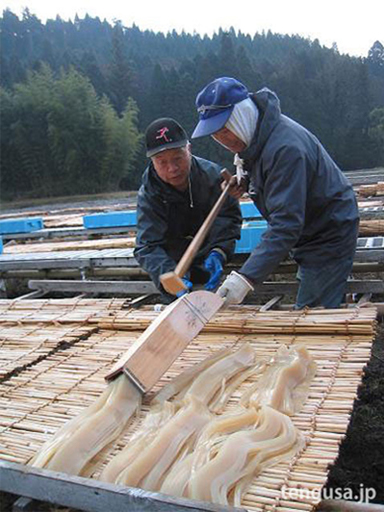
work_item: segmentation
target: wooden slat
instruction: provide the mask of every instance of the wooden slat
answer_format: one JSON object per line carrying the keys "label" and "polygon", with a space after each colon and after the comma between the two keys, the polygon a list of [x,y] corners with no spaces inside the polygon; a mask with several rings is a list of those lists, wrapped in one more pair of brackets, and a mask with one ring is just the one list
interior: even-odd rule
{"label": "wooden slat", "polygon": [[132,237],[123,237],[102,239],[80,240],[65,240],[58,242],[56,241],[46,242],[17,244],[8,246],[4,248],[4,254],[29,254],[45,252],[49,252],[72,251],[70,250],[80,251],[86,249],[95,249],[99,250],[116,248],[121,249],[131,248],[135,246],[135,238],[131,236]]}
{"label": "wooden slat", "polygon": [[132,294],[158,294],[159,292],[152,281],[97,281],[75,280],[30,280],[28,283],[28,287],[32,290],[40,290],[46,292],[56,291],[67,292],[75,292],[121,294],[129,295]]}
{"label": "wooden slat", "polygon": [[122,371],[126,372],[144,393],[149,391],[160,379],[171,365],[203,328],[206,323],[212,318],[223,305],[223,300],[219,295],[204,291],[197,291],[183,296],[165,309],[116,364],[106,378],[112,378]]}

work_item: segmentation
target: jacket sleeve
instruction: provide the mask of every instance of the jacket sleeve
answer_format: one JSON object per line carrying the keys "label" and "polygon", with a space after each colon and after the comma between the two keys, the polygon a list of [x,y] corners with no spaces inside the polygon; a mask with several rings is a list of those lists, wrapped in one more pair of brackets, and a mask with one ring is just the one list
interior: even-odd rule
{"label": "jacket sleeve", "polygon": [[164,273],[175,270],[176,262],[170,258],[164,249],[165,237],[168,226],[166,215],[166,207],[159,198],[149,198],[141,188],[138,195],[137,210],[137,229],[136,246],[134,252],[135,257],[141,267],[147,272],[158,289],[163,290],[160,281],[160,276]]}
{"label": "jacket sleeve", "polygon": [[263,234],[261,241],[255,248],[247,260],[239,271],[256,284],[261,282],[272,272],[276,269],[280,262],[286,258],[299,239],[304,226],[308,183],[307,170],[305,157],[297,148],[283,147],[276,153],[267,175],[264,185],[264,193],[266,208],[269,214],[267,231]]}

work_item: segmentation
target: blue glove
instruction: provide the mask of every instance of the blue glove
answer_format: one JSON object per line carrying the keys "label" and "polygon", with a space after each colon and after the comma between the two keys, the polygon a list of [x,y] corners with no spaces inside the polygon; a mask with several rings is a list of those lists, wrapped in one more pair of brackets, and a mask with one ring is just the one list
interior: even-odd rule
{"label": "blue glove", "polygon": [[182,280],[187,289],[180,290],[176,295],[177,299],[178,298],[191,291],[194,284],[185,277],[183,277]]}
{"label": "blue glove", "polygon": [[223,266],[225,261],[223,255],[217,251],[213,250],[209,254],[204,263],[205,268],[210,272],[210,278],[205,285],[205,289],[208,291],[212,291],[216,289],[219,283],[221,276],[223,272]]}

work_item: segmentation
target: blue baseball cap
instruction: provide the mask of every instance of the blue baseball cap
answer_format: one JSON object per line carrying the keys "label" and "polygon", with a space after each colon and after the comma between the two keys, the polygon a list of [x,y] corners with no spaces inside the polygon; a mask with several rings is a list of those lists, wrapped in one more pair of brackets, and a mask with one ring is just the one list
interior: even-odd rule
{"label": "blue baseball cap", "polygon": [[246,87],[236,79],[228,77],[220,77],[209,84],[197,95],[196,102],[197,110],[199,114],[199,121],[191,137],[196,138],[213,134],[223,128],[233,111],[234,105],[247,98],[249,93]]}

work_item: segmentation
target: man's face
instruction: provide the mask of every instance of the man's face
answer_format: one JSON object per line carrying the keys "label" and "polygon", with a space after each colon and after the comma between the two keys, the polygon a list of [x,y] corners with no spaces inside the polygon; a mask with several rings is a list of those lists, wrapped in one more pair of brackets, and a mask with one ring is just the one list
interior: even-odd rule
{"label": "man's face", "polygon": [[190,172],[191,158],[190,146],[188,145],[181,148],[170,149],[160,152],[152,157],[152,162],[156,172],[161,179],[175,188],[182,191],[186,189],[188,185],[188,177]]}
{"label": "man's face", "polygon": [[216,132],[212,136],[212,138],[229,150],[234,153],[238,153],[242,151],[246,148],[246,144],[232,132],[228,128],[224,127],[222,129]]}

